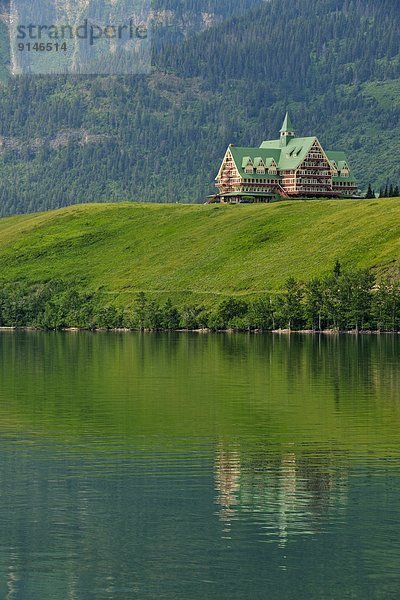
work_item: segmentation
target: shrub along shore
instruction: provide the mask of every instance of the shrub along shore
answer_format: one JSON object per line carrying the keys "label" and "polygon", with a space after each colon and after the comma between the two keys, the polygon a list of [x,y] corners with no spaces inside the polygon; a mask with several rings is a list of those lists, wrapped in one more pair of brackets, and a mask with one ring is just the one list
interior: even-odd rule
{"label": "shrub along shore", "polygon": [[261,295],[250,301],[236,297],[226,297],[213,308],[206,307],[200,304],[185,304],[177,307],[169,298],[163,303],[142,292],[138,293],[132,306],[105,305],[101,293],[85,293],[64,280],[30,285],[22,283],[4,284],[0,291],[0,326],[4,328],[34,328],[48,330],[58,330],[72,328],[92,330],[101,329],[116,329],[161,331],[176,330],[203,330],[274,331],[279,330],[302,331],[354,331],[359,332],[400,331],[400,285],[397,280],[391,279],[377,281],[371,270],[343,271],[338,260],[329,276],[304,282],[292,278],[288,279],[281,294],[272,295]]}

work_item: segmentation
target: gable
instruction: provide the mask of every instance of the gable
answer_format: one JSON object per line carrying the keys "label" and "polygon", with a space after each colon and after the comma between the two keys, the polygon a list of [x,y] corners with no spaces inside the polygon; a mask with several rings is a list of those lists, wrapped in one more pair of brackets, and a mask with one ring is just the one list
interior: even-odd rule
{"label": "gable", "polygon": [[224,157],[217,175],[215,179],[219,179],[226,168],[231,164],[234,169],[236,170],[238,176],[239,172],[237,168],[231,152],[230,147],[229,147],[226,152]]}
{"label": "gable", "polygon": [[[303,161],[303,162],[308,159],[313,160],[313,159],[319,161],[323,160],[325,162],[326,166],[329,170],[332,170],[332,166],[330,161],[317,138],[315,140],[311,147],[308,151]],[[312,156],[316,154],[319,156]]]}

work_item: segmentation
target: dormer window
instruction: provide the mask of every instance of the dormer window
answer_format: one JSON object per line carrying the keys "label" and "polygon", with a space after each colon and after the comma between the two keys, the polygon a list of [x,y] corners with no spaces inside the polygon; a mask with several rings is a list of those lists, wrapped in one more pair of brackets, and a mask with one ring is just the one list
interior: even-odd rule
{"label": "dormer window", "polygon": [[256,173],[259,174],[264,174],[265,172],[265,164],[262,158],[260,157],[255,157],[254,160],[254,166],[256,169]]}
{"label": "dormer window", "polygon": [[245,173],[252,174],[254,172],[254,168],[253,164],[250,159],[245,165]]}
{"label": "dormer window", "polygon": [[350,171],[348,166],[346,162],[345,162],[341,165],[340,174],[342,176],[347,177],[350,175]]}
{"label": "dormer window", "polygon": [[248,174],[252,174],[254,171],[254,165],[252,160],[251,157],[247,156],[245,156],[242,161],[242,169],[243,167],[245,173]]}
{"label": "dormer window", "polygon": [[275,175],[277,174],[277,165],[274,159],[269,159],[267,162],[268,166],[268,170],[266,171],[270,174]]}

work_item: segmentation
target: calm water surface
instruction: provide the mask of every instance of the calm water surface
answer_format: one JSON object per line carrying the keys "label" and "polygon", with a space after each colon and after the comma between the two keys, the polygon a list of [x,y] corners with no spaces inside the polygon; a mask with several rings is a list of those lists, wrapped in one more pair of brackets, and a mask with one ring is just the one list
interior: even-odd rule
{"label": "calm water surface", "polygon": [[400,598],[400,336],[342,337],[155,334],[25,333],[0,333],[0,598],[8,600],[196,599],[378,599]]}

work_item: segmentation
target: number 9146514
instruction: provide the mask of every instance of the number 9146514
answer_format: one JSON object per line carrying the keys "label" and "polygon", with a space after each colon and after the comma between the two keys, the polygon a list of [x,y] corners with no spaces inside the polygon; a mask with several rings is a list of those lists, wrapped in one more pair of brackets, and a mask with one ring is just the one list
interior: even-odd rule
{"label": "number 9146514", "polygon": [[18,43],[18,50],[22,52],[24,51],[47,52],[67,52],[67,43],[65,42],[61,43],[57,42],[51,43],[52,42],[46,43],[31,43]]}

